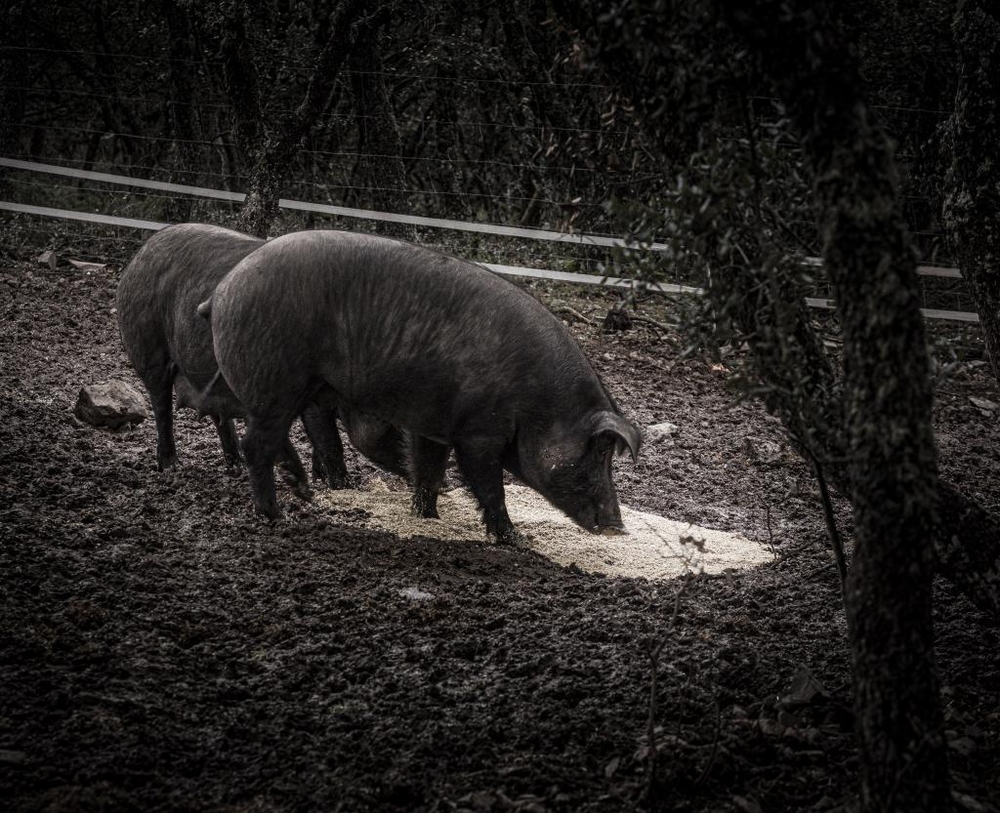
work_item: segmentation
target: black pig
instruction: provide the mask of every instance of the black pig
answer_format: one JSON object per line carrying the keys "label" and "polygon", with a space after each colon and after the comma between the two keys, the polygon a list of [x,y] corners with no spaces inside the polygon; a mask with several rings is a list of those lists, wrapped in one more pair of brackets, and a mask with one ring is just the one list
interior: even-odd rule
{"label": "black pig", "polygon": [[240,262],[215,290],[211,306],[215,351],[222,375],[248,409],[249,421],[244,443],[256,510],[270,518],[278,515],[272,467],[292,419],[308,400],[331,401],[387,421],[410,434],[415,509],[433,517],[435,497],[450,447],[454,448],[458,467],[483,510],[487,533],[506,543],[517,538],[505,506],[502,469],[508,469],[586,529],[621,528],[620,508],[611,475],[612,454],[627,447],[635,458],[641,441],[637,428],[622,416],[581,350],[561,322],[530,295],[482,267],[401,241],[336,231],[307,231],[276,238]]}
{"label": "black pig", "polygon": [[[199,303],[209,297],[220,280],[242,259],[264,244],[263,240],[213,225],[181,224],[162,229],[147,240],[123,272],[116,297],[119,328],[127,354],[150,394],[157,431],[157,465],[161,471],[176,464],[176,451],[172,426],[172,393],[176,390],[178,407],[188,406],[210,415],[217,428],[225,458],[230,465],[240,465],[241,459],[232,418],[246,416],[242,405],[223,381],[205,390],[217,371],[209,323],[195,312]],[[314,447],[314,474],[327,477],[332,487],[343,487],[346,483],[343,449],[335,424],[336,411],[305,403],[302,407],[303,422]],[[393,471],[404,472],[403,445],[399,432],[386,424],[342,416],[364,443],[360,450]],[[308,482],[296,451],[286,435],[278,454],[292,475],[297,495],[308,497]]]}

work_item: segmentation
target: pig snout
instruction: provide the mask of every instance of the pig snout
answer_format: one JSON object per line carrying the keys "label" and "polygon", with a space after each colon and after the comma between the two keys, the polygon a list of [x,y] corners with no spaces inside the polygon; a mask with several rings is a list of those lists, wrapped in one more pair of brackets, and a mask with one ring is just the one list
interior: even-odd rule
{"label": "pig snout", "polygon": [[620,508],[616,496],[609,498],[599,498],[580,506],[575,510],[567,512],[572,520],[583,529],[594,534],[608,534],[623,533],[625,529],[621,516]]}
{"label": "pig snout", "polygon": [[620,508],[617,499],[599,500],[596,506],[596,522],[590,530],[598,534],[609,534],[624,533],[625,529],[621,516]]}
{"label": "pig snout", "polygon": [[598,518],[596,531],[599,533],[605,533],[624,532],[625,528],[622,520],[619,506],[616,500],[609,504],[598,504]]}

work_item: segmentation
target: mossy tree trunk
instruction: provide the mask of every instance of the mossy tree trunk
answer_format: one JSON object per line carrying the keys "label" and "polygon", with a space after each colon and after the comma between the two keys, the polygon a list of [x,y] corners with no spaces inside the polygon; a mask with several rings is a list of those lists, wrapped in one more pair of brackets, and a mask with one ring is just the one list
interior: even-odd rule
{"label": "mossy tree trunk", "polygon": [[835,293],[843,334],[843,389],[848,491],[855,520],[854,555],[845,595],[851,642],[862,771],[861,796],[864,811],[912,810],[945,811],[952,806],[934,657],[931,596],[938,487],[935,445],[931,418],[932,396],[926,340],[921,316],[915,254],[901,216],[892,149],[860,96],[861,81],[846,42],[840,41],[824,4],[794,0],[736,0],[721,7],[736,37],[748,45],[776,86],[798,128],[812,176],[824,262]]}

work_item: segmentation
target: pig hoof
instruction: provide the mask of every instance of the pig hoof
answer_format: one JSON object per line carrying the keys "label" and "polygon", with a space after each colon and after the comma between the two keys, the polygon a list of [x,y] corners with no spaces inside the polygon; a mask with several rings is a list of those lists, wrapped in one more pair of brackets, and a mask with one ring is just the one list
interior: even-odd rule
{"label": "pig hoof", "polygon": [[301,484],[291,489],[296,496],[304,501],[311,501],[313,498],[313,491],[303,484]]}
{"label": "pig hoof", "polygon": [[289,472],[283,471],[281,475],[283,481],[292,491],[296,496],[303,500],[308,501],[312,500],[313,494],[306,481],[298,478]]}
{"label": "pig hoof", "polygon": [[416,490],[412,498],[411,505],[411,513],[415,516],[430,519],[440,519],[437,507],[437,500],[438,494],[437,490],[429,489],[421,487]]}
{"label": "pig hoof", "polygon": [[166,457],[158,459],[157,464],[157,470],[162,472],[172,468],[177,464],[178,460],[176,454]]}
{"label": "pig hoof", "polygon": [[254,507],[255,513],[265,519],[272,521],[278,520],[280,517],[280,511],[275,503],[267,506],[255,505]]}
{"label": "pig hoof", "polygon": [[423,504],[415,500],[414,500],[411,506],[411,514],[418,517],[429,519],[440,519],[440,517],[436,506]]}
{"label": "pig hoof", "polygon": [[493,533],[488,533],[488,536],[493,538],[497,545],[506,546],[522,546],[527,544],[529,540],[527,536],[519,532],[513,528],[505,530],[499,530]]}

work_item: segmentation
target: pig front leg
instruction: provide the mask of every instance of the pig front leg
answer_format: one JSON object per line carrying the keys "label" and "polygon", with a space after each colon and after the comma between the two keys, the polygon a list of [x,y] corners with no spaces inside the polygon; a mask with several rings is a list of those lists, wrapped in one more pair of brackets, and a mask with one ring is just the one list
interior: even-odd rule
{"label": "pig front leg", "polygon": [[500,462],[501,456],[501,449],[486,443],[467,442],[455,446],[456,458],[459,469],[465,478],[466,482],[482,509],[487,536],[492,537],[500,544],[514,544],[522,540],[523,536],[516,531],[509,517],[505,503],[503,483],[503,470]]}
{"label": "pig front leg", "polygon": [[450,447],[429,439],[417,436],[411,439],[409,446],[410,475],[414,490],[412,501],[412,513],[424,518],[439,518],[437,507],[438,495],[443,484],[446,470]]}

